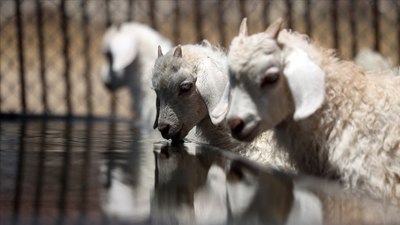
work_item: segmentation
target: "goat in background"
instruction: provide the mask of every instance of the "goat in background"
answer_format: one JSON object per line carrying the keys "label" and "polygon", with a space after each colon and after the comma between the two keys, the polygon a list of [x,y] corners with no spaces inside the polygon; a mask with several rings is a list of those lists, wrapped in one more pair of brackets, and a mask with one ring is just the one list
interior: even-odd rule
{"label": "goat in background", "polygon": [[109,28],[105,33],[103,39],[103,52],[107,60],[102,70],[102,78],[105,85],[109,90],[113,91],[126,86],[129,88],[132,101],[132,106],[134,111],[138,116],[143,125],[150,128],[153,120],[156,114],[156,109],[154,103],[156,100],[155,92],[151,89],[151,83],[152,69],[157,56],[157,46],[161,46],[165,49],[169,49],[172,47],[171,42],[157,32],[146,25],[134,22],[123,23],[118,26],[114,25]]}

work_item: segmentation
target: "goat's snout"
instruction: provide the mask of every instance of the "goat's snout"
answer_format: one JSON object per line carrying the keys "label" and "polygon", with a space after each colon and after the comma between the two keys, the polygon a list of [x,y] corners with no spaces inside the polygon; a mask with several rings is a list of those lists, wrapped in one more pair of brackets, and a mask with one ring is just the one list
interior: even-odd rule
{"label": "goat's snout", "polygon": [[237,117],[233,117],[228,119],[228,125],[230,129],[232,134],[235,135],[239,135],[242,131],[244,127],[244,122],[241,118]]}
{"label": "goat's snout", "polygon": [[169,133],[170,125],[166,123],[163,123],[158,125],[158,129],[161,133],[163,137],[163,138],[167,139],[169,138],[168,133]]}

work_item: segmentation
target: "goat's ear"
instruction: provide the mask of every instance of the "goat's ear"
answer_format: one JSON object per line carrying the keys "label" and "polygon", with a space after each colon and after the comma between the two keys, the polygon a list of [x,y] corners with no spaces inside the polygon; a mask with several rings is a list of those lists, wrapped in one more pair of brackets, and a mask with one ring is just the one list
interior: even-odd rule
{"label": "goat's ear", "polygon": [[283,22],[282,18],[278,18],[278,19],[274,21],[271,25],[269,25],[265,32],[267,35],[275,39],[277,39],[280,31],[281,31],[282,24]]}
{"label": "goat's ear", "polygon": [[180,45],[178,45],[175,50],[173,56],[176,57],[182,58],[182,50]]}
{"label": "goat's ear", "polygon": [[242,20],[239,30],[239,37],[244,37],[248,36],[247,20],[247,19],[245,16]]}
{"label": "goat's ear", "polygon": [[217,105],[213,110],[210,115],[211,120],[213,124],[220,124],[225,118],[228,112],[230,103],[230,87],[229,82],[228,82],[225,87],[223,94],[219,101]]}
{"label": "goat's ear", "polygon": [[286,65],[284,70],[284,74],[287,79],[290,90],[294,101],[295,107],[294,120],[304,119],[312,114],[321,107],[324,100],[325,92],[325,73],[316,63],[312,61],[304,50],[296,48],[298,49],[293,49],[286,57]]}
{"label": "goat's ear", "polygon": [[[207,107],[209,115],[211,119],[213,124],[218,125],[218,122],[221,120],[219,116],[221,116],[219,112],[227,110],[228,109],[223,109],[223,104],[220,108],[218,107],[220,100],[224,94],[225,87],[228,82],[228,77],[224,70],[222,71],[218,68],[215,65],[209,58],[203,60],[199,64],[196,71],[197,78],[196,81],[196,86],[197,90],[202,97]],[[218,110],[214,113],[218,117],[217,119],[213,117],[213,113],[216,108]]]}
{"label": "goat's ear", "polygon": [[158,57],[164,56],[163,55],[162,50],[160,44],[158,47]]}
{"label": "goat's ear", "polygon": [[160,101],[158,97],[156,99],[156,117],[153,125],[153,129],[156,129],[158,126],[158,122],[160,110]]}
{"label": "goat's ear", "polygon": [[204,39],[203,41],[202,39],[201,46],[209,48],[212,48],[212,46],[210,42],[208,40]]}

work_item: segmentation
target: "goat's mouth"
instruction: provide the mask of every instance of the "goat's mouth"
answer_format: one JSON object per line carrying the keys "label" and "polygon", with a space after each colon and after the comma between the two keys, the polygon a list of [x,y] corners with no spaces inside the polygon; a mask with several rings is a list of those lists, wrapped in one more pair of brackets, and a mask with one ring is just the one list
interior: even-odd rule
{"label": "goat's mouth", "polygon": [[177,143],[183,141],[183,138],[187,135],[185,134],[184,134],[183,130],[183,126],[181,126],[181,128],[175,133],[170,136],[170,140],[171,139],[173,143]]}
{"label": "goat's mouth", "polygon": [[245,125],[245,126],[241,132],[233,133],[232,132],[232,136],[236,139],[241,141],[248,142],[252,141],[259,133],[259,129],[260,123],[258,122],[252,122],[249,124]]}

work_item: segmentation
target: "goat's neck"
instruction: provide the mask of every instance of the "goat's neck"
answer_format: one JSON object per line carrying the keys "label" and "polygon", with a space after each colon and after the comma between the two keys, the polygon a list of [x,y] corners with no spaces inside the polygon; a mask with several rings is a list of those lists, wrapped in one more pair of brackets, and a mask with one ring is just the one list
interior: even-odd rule
{"label": "goat's neck", "polygon": [[295,165],[297,165],[299,170],[304,172],[327,177],[336,177],[336,166],[328,163],[333,149],[332,144],[341,140],[334,140],[337,135],[332,134],[332,130],[343,130],[346,125],[346,121],[351,120],[351,114],[346,114],[346,112],[350,112],[353,107],[357,107],[363,94],[364,88],[361,84],[365,79],[362,73],[360,76],[354,75],[354,68],[346,68],[346,63],[340,66],[336,65],[331,71],[328,66],[325,68],[326,74],[326,90],[325,101],[319,110],[309,117],[299,121],[294,121],[291,116],[284,121],[275,128],[275,132],[279,145],[288,151],[289,157]]}
{"label": "goat's neck", "polygon": [[203,138],[210,144],[224,149],[232,149],[237,146],[238,142],[234,141],[230,134],[228,127],[224,125],[217,126],[212,123],[210,118],[211,117],[207,116],[196,126],[196,133]]}
{"label": "goat's neck", "polygon": [[323,170],[326,168],[327,158],[322,154],[324,153],[323,146],[319,143],[319,139],[315,135],[313,129],[306,128],[307,125],[304,124],[308,122],[308,125],[312,127],[314,126],[313,121],[308,121],[296,122],[291,119],[289,119],[279,124],[275,129],[275,134],[277,138],[277,142],[280,147],[288,151],[289,159],[297,168],[299,171],[304,172],[308,174],[321,175],[327,176],[327,171]]}

